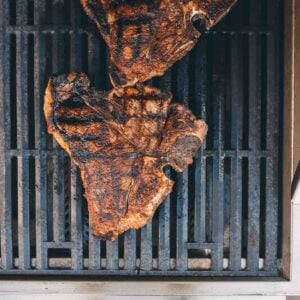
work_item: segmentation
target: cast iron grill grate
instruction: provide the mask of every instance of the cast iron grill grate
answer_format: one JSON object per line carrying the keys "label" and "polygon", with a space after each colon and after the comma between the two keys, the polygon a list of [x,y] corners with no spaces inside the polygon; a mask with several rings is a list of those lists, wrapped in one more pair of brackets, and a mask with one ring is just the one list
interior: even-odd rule
{"label": "cast iron grill grate", "polygon": [[281,212],[281,172],[283,61],[282,48],[283,0],[240,0],[226,19],[209,33],[205,32],[194,50],[161,78],[151,80],[153,85],[173,91],[175,100],[188,105],[197,116],[207,120],[209,127],[208,139],[189,169],[181,175],[170,170],[165,170],[176,183],[173,193],[159,209],[152,221],[141,230],[127,232],[115,242],[98,241],[90,234],[87,207],[82,195],[81,181],[77,169],[52,138],[47,134],[42,110],[44,89],[50,74],[72,71],[85,71],[97,88],[110,89],[107,71],[108,52],[93,24],[89,23],[80,6],[79,0],[0,0],[0,128],[1,254],[0,275],[30,275],[99,275],[134,276],[280,276],[281,238],[280,216]]}

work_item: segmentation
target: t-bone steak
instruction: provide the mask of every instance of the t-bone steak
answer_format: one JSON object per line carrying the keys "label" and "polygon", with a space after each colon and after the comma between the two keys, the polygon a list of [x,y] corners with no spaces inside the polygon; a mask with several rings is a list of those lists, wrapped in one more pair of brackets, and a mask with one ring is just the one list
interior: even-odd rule
{"label": "t-bone steak", "polygon": [[88,77],[84,74],[71,73],[67,75],[53,76],[49,81],[45,96],[44,111],[47,123],[48,130],[80,169],[91,221],[93,234],[98,237],[110,240],[116,239],[118,235],[131,228],[138,229],[145,225],[153,216],[157,208],[172,190],[173,182],[164,173],[163,168],[168,165],[172,166],[176,171],[181,172],[189,165],[205,138],[207,131],[206,123],[197,119],[188,108],[180,104],[170,104],[172,95],[156,88],[140,85],[106,92],[97,90],[91,87]]}
{"label": "t-bone steak", "polygon": [[81,0],[84,9],[88,15],[96,24],[102,36],[106,42],[110,50],[110,75],[112,83],[115,87],[133,85],[137,82],[143,82],[155,76],[163,75],[175,62],[183,57],[193,48],[201,34],[195,27],[193,23],[197,19],[201,21],[203,29],[209,29],[219,21],[229,10],[236,0]]}

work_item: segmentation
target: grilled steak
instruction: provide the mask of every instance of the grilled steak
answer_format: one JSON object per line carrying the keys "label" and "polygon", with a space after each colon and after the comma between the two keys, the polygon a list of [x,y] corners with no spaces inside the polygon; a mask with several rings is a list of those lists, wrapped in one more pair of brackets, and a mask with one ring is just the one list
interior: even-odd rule
{"label": "grilled steak", "polygon": [[73,160],[79,166],[87,200],[94,235],[105,239],[112,240],[116,239],[118,235],[131,228],[140,228],[152,218],[155,211],[168,194],[172,192],[173,182],[163,173],[163,166],[170,165],[180,173],[186,168],[199,148],[205,137],[207,130],[206,124],[195,117],[185,106],[178,104],[170,104],[172,95],[155,88],[140,85],[106,92],[98,91],[90,87],[89,79],[83,74],[72,74],[53,77],[49,82],[46,92],[44,110],[49,132],[54,136],[62,148],[66,150]]}
{"label": "grilled steak", "polygon": [[96,23],[99,30],[110,49],[110,56],[111,60],[110,71],[110,76],[114,86],[124,86],[133,85],[137,82],[143,82],[155,76],[161,75],[175,62],[187,54],[194,46],[201,33],[193,26],[193,21],[197,19],[201,20],[204,27],[208,29],[214,25],[227,13],[229,9],[237,0],[80,0],[84,8],[91,19]]}

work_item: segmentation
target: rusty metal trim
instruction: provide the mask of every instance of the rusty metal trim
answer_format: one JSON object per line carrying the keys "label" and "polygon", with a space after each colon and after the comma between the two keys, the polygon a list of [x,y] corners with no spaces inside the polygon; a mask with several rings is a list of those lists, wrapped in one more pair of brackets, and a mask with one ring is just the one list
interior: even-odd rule
{"label": "rusty metal trim", "polygon": [[[300,2],[296,0],[286,1],[285,14],[285,73],[284,84],[285,88],[284,121],[284,149],[283,202],[283,276],[290,281],[291,277],[291,242],[293,242],[291,235],[292,212],[291,189],[293,179],[297,166],[299,163],[300,153],[299,149],[300,137],[297,133],[300,129],[300,123],[298,118],[296,117],[300,115],[300,84],[298,78],[300,78],[300,58],[299,54],[300,42],[300,20],[299,16],[300,12]],[[295,199],[292,201],[296,204],[300,204],[300,199]]]}

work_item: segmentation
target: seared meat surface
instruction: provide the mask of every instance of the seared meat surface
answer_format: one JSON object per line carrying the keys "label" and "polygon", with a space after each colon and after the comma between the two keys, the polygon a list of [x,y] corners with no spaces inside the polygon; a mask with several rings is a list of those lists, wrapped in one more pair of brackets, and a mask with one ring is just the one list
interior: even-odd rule
{"label": "seared meat surface", "polygon": [[204,27],[208,29],[214,25],[227,13],[230,8],[237,0],[80,0],[88,16],[96,23],[99,30],[110,49],[110,57],[111,61],[110,70],[111,81],[115,87],[133,85],[138,82],[143,82],[155,76],[163,75],[167,69],[184,56],[193,48],[201,34],[193,25],[193,21],[197,19],[201,19]]}
{"label": "seared meat surface", "polygon": [[131,228],[137,229],[145,225],[153,216],[157,208],[172,190],[173,182],[163,173],[163,167],[169,165],[181,173],[192,161],[192,158],[197,152],[207,133],[207,126],[203,121],[197,120],[190,110],[179,104],[170,104],[172,95],[155,88],[145,86],[129,87],[108,92],[102,92],[90,87],[90,82],[86,75],[71,73],[67,75],[56,76],[51,78],[46,91],[44,109],[49,133],[53,134],[60,146],[68,152],[74,162],[79,166],[89,210],[93,233],[96,236],[110,240],[116,239],[118,235]]}

